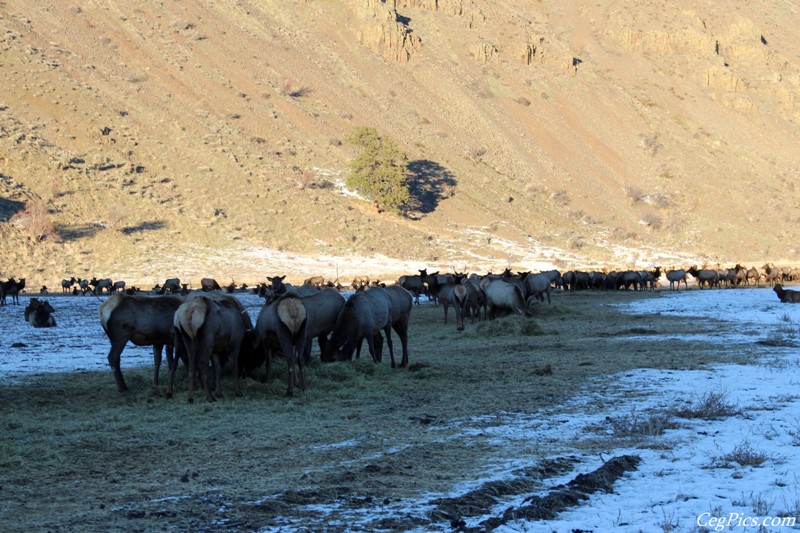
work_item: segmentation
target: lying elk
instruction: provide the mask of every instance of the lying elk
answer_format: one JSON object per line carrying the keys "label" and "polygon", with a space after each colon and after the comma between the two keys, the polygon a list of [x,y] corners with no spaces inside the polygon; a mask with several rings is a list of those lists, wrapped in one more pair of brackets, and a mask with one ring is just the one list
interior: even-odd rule
{"label": "lying elk", "polygon": [[325,283],[324,277],[322,276],[313,276],[303,281],[303,285],[312,285],[318,287],[316,288],[321,288]]}
{"label": "lying elk", "polygon": [[222,290],[220,286],[216,280],[212,278],[201,278],[201,291],[206,292]]}
{"label": "lying elk", "polygon": [[40,300],[36,298],[31,298],[28,305],[24,311],[25,320],[35,328],[52,327],[56,326],[55,320],[51,314],[56,310],[45,300]]}
{"label": "lying elk", "polygon": [[786,303],[800,303],[800,291],[784,289],[781,284],[776,284],[773,289],[779,298],[781,302]]}
{"label": "lying elk", "polygon": [[[207,400],[212,401],[222,397],[221,384],[221,357],[229,356],[235,381],[235,393],[237,397],[242,396],[240,383],[239,364],[240,353],[244,350],[252,350],[254,345],[252,321],[241,303],[234,297],[226,295],[212,296],[199,295],[187,298],[174,313],[173,324],[175,331],[175,343],[184,349],[188,357],[188,402],[193,403],[193,396],[195,369],[198,370]],[[170,379],[166,398],[172,398],[177,360],[172,360],[170,366]],[[210,363],[213,363],[216,397],[211,394],[208,374]]]}
{"label": "lying elk", "polygon": [[153,385],[159,385],[159,371],[162,359],[162,350],[166,345],[167,363],[172,366],[174,341],[173,316],[182,302],[181,298],[172,296],[152,297],[118,293],[105,300],[98,308],[100,323],[111,343],[108,359],[109,364],[113,371],[118,389],[122,393],[128,390],[120,369],[121,354],[129,340],[138,346],[153,346],[154,364]]}

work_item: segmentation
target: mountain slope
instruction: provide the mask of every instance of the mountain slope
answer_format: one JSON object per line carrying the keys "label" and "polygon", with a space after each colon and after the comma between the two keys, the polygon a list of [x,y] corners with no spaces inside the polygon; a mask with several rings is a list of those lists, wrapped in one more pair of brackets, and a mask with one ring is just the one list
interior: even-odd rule
{"label": "mountain slope", "polygon": [[[341,274],[368,269],[379,275],[436,265],[461,268],[608,266],[691,261],[792,262],[800,249],[794,225],[800,192],[795,190],[800,48],[793,36],[796,8],[768,2],[600,2],[596,5],[478,0],[352,0],[177,2],[36,3],[8,0],[1,6],[4,92],[0,106],[0,196],[2,200],[3,276],[27,276],[51,284],[65,275],[122,277],[144,283],[170,276],[254,280],[275,272]],[[355,152],[345,139],[356,125],[375,126],[408,154],[416,202],[406,218],[376,213],[369,202],[343,194],[338,184]],[[38,240],[26,217],[9,218],[31,198],[45,205],[62,238]]]}

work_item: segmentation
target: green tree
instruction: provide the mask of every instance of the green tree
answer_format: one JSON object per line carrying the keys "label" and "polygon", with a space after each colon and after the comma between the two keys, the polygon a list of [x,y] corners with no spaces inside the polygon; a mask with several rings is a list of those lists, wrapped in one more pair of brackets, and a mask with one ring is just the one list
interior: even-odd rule
{"label": "green tree", "polygon": [[410,198],[407,167],[408,163],[406,154],[400,151],[394,142],[381,136],[375,128],[360,126],[349,136],[348,141],[361,148],[361,152],[350,164],[351,171],[346,180],[346,186],[373,200],[379,211],[384,210],[400,213]]}

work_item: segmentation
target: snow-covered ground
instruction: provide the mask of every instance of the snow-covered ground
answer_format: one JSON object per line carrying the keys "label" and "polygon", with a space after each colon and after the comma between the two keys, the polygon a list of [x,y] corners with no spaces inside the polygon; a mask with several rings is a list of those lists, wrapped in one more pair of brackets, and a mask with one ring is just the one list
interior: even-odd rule
{"label": "snow-covered ground", "polygon": [[[573,478],[578,472],[591,472],[613,456],[628,454],[640,456],[639,468],[616,481],[613,493],[596,493],[581,505],[561,513],[556,520],[537,522],[509,522],[500,531],[540,532],[605,531],[783,531],[800,528],[793,520],[800,515],[800,314],[800,305],[781,304],[770,289],[761,289],[689,290],[626,304],[624,309],[634,314],[657,313],[735,321],[742,327],[711,338],[729,351],[758,352],[760,360],[748,365],[726,364],[703,370],[684,371],[643,369],[624,372],[602,387],[590,385],[568,405],[532,417],[513,413],[498,413],[499,424],[462,423],[465,436],[479,427],[498,443],[525,440],[580,457],[579,471],[548,480],[546,491]],[[0,342],[0,380],[11,380],[34,372],[107,369],[107,341],[98,324],[96,298],[53,298],[58,328],[34,330],[21,320],[22,307],[0,308],[0,325],[5,333]],[[698,404],[713,395],[736,413],[716,420],[678,418],[678,426],[657,436],[647,436],[622,446],[613,439],[607,421],[654,417]],[[127,347],[122,357],[122,367],[153,364],[149,348]],[[577,442],[608,437],[608,451],[588,457]],[[419,513],[430,506],[430,495],[423,501],[402,502],[400,512]],[[497,479],[524,464],[498,465],[486,475]],[[244,304],[255,316],[263,301],[252,295],[241,295]],[[501,503],[494,511],[499,516],[506,507],[522,505],[527,495]],[[480,479],[471,487],[455,487],[450,497],[480,485]],[[468,520],[466,526],[475,526],[489,515]],[[564,417],[565,409],[574,415]]]}
{"label": "snow-covered ground", "polygon": [[[586,413],[565,423],[563,415],[537,421],[533,426],[512,418],[504,429],[495,429],[499,438],[524,438],[546,442],[559,439],[568,451],[570,444],[586,438],[598,438],[586,428],[602,427],[608,417],[619,420],[643,419],[685,406],[697,406],[712,397],[740,413],[717,420],[679,419],[680,427],[664,431],[663,435],[644,439],[644,446],[612,449],[605,457],[584,458],[587,472],[597,468],[612,455],[633,454],[642,457],[638,469],[616,482],[613,493],[595,493],[587,503],[560,514],[557,520],[544,522],[514,522],[501,527],[500,531],[548,532],[593,531],[785,531],[800,528],[800,465],[800,348],[800,306],[780,303],[771,289],[744,290],[732,289],[671,293],[665,298],[635,302],[624,307],[633,313],[656,313],[734,321],[743,325],[739,332],[719,336],[715,339],[728,350],[737,345],[751,349],[766,340],[760,363],[747,365],[722,365],[706,370],[681,371],[635,370],[617,376],[613,384],[574,399],[577,413]],[[612,410],[592,411],[591,405],[614,405]]]}

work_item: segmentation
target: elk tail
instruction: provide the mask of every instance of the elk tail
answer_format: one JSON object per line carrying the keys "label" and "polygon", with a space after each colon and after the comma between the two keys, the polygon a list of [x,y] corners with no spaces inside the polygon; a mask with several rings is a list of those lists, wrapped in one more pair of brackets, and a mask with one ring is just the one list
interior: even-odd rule
{"label": "elk tail", "polygon": [[278,317],[283,324],[289,329],[293,336],[299,332],[305,322],[307,315],[305,307],[299,298],[285,298],[278,303],[277,312]]}

